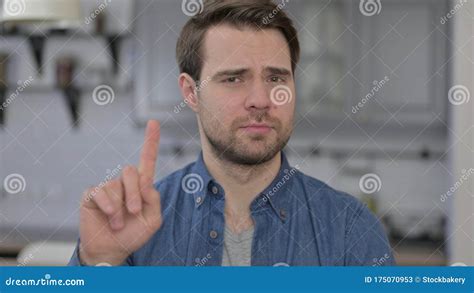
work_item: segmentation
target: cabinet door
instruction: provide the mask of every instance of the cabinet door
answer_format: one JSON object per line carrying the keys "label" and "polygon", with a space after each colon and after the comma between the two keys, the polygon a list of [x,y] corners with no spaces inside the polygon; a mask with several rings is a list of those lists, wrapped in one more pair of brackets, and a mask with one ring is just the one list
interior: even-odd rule
{"label": "cabinet door", "polygon": [[288,3],[284,10],[294,22],[297,29],[301,48],[301,57],[295,74],[296,78],[298,98],[297,109],[303,115],[314,118],[335,117],[333,116],[343,117],[347,102],[346,97],[350,83],[350,77],[347,73],[348,66],[347,62],[350,57],[348,50],[350,39],[350,33],[344,25],[350,18],[349,12],[351,7],[350,2],[342,0],[325,1],[297,0]]}
{"label": "cabinet door", "polygon": [[175,49],[179,34],[182,28],[189,17],[183,11],[181,7],[181,1],[171,0],[142,0],[136,2],[136,7],[137,15],[134,34],[137,39],[136,44],[135,90],[136,110],[137,117],[142,121],[151,117],[156,118],[168,118],[167,113],[173,113],[173,108],[182,102],[177,79],[179,71],[175,57]]}
{"label": "cabinet door", "polygon": [[354,61],[355,69],[354,73],[359,81],[357,95],[352,96],[352,107],[362,102],[363,107],[357,111],[357,118],[377,121],[381,120],[386,121],[391,118],[395,118],[403,123],[427,124],[431,122],[439,122],[436,117],[445,118],[447,95],[447,83],[449,79],[448,65],[449,23],[440,23],[440,17],[449,11],[447,1],[407,0],[387,0],[381,2],[380,13],[372,16],[364,16],[359,10],[358,4],[354,12],[358,14],[355,30],[357,35],[354,41],[354,46],[358,52]]}

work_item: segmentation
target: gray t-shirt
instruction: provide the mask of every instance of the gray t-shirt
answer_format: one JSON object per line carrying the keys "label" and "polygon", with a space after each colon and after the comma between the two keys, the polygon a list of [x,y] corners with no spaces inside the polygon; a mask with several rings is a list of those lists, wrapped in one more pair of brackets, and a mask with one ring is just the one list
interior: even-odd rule
{"label": "gray t-shirt", "polygon": [[225,226],[224,245],[224,249],[223,253],[222,266],[251,266],[251,254],[252,242],[253,238],[254,226],[238,234],[233,233],[229,227]]}

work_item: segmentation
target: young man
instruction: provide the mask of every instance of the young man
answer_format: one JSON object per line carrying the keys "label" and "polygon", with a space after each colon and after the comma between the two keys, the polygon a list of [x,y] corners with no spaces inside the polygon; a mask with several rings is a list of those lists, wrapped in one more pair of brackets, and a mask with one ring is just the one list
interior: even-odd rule
{"label": "young man", "polygon": [[394,261],[387,238],[380,224],[364,205],[351,196],[337,191],[318,180],[305,175],[289,165],[282,151],[292,133],[296,99],[294,73],[299,57],[299,45],[296,32],[291,20],[270,1],[245,2],[219,1],[205,4],[203,12],[190,19],[183,29],[177,45],[177,58],[180,68],[179,84],[183,97],[196,114],[202,146],[202,152],[196,162],[172,174],[153,185],[159,140],[159,124],[155,120],[148,123],[139,166],[125,168],[121,177],[85,192],[80,214],[80,242],[71,260],[70,265],[230,265],[234,266],[263,265],[315,266],[326,265],[374,265],[376,260],[384,258],[384,265],[393,265]]}

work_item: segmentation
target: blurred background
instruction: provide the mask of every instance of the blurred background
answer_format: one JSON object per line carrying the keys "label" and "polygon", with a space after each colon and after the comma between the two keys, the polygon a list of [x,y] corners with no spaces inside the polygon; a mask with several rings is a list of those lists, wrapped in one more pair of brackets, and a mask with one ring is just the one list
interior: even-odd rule
{"label": "blurred background", "polygon": [[[302,171],[363,200],[384,223],[399,265],[474,265],[473,131],[474,104],[470,99],[474,91],[474,0],[282,0],[274,2],[293,19],[298,30],[302,49],[302,57],[296,72],[297,88],[297,112],[294,135],[285,150],[292,165],[298,165]],[[0,57],[0,265],[63,265],[67,263],[78,237],[79,203],[83,190],[118,175],[126,164],[137,164],[147,118],[160,119],[162,126],[161,144],[157,173],[160,178],[196,159],[200,146],[195,117],[180,96],[177,83],[178,69],[175,60],[175,44],[181,28],[188,19],[204,8],[201,0],[2,0],[1,4]]]}

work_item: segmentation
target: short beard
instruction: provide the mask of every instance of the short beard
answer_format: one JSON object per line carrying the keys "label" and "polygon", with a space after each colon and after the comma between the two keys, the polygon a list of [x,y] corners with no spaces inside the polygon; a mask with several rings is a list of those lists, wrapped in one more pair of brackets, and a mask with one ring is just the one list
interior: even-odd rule
{"label": "short beard", "polygon": [[[239,145],[237,138],[233,135],[228,139],[222,138],[228,135],[217,129],[219,128],[218,123],[209,122],[210,125],[202,122],[202,127],[204,134],[209,142],[212,151],[217,158],[239,165],[252,166],[266,163],[272,159],[285,147],[289,140],[291,135],[292,129],[283,129],[282,132],[281,122],[275,119],[271,120],[275,125],[275,130],[277,133],[277,141],[272,145],[266,146],[264,152],[260,154],[253,154],[243,145]],[[240,119],[232,124],[231,131],[237,131]],[[255,120],[258,122],[265,121],[269,121],[269,119],[263,119],[266,114],[264,115],[259,115]],[[264,141],[264,137],[260,140],[255,138],[255,142]],[[243,120],[247,121],[248,119]]]}

